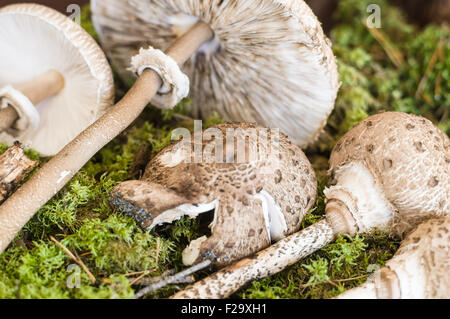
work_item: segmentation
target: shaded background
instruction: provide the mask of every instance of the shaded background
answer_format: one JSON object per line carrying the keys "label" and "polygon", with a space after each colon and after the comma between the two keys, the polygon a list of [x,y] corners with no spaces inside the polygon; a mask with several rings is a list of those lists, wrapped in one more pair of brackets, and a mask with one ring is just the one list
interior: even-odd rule
{"label": "shaded background", "polygon": [[[409,20],[414,23],[422,26],[428,23],[433,22],[439,23],[446,22],[450,23],[450,0],[390,0],[390,2],[403,8],[409,17]],[[325,31],[329,31],[332,27],[334,22],[333,18],[333,14],[335,11],[339,0],[305,0],[309,5],[322,23]],[[38,0],[28,1],[24,0],[20,1],[8,0],[0,0],[0,7],[8,4],[25,2],[32,3],[40,3],[51,7],[61,12],[66,13],[67,6],[71,4],[78,4],[81,6],[90,2],[87,0]]]}

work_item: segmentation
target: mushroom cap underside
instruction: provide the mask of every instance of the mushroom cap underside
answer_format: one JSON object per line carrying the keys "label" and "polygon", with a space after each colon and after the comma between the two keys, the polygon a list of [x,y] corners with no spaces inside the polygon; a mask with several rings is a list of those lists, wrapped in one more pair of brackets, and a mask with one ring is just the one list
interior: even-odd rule
{"label": "mushroom cap underside", "polygon": [[[450,298],[450,218],[449,212],[446,212],[446,217],[431,219],[421,224],[405,238],[392,260],[387,262],[386,266],[395,271],[399,281],[400,289],[404,298]],[[417,293],[421,294],[419,297]]]}
{"label": "mushroom cap underside", "polygon": [[[201,247],[195,251],[198,258],[188,258],[191,262],[198,261],[199,257],[213,256],[218,264],[225,264],[256,252],[268,246],[272,240],[278,240],[298,230],[302,219],[313,206],[316,198],[317,184],[313,169],[302,151],[281,133],[279,141],[279,154],[271,151],[255,161],[222,163],[190,162],[181,161],[176,165],[167,161],[168,153],[179,157],[178,151],[182,141],[170,145],[151,160],[141,180],[123,182],[112,191],[110,201],[118,210],[133,216],[143,228],[152,228],[159,224],[172,222],[186,215],[192,217],[213,210],[215,215],[210,226],[212,235],[208,238],[191,242],[191,251],[196,244]],[[245,128],[243,136],[248,133],[252,136],[261,127],[245,124],[222,124],[208,129],[217,129],[225,136],[226,130],[232,128]],[[249,139],[247,144],[259,143],[259,139]],[[202,150],[207,151],[209,143],[203,141]],[[194,152],[194,136],[190,146]],[[247,149],[255,149],[249,144]],[[227,140],[222,145],[226,148]]]}
{"label": "mushroom cap underside", "polygon": [[36,150],[44,156],[54,155],[82,131],[95,121],[106,109],[112,105],[114,98],[114,86],[112,72],[104,53],[92,37],[77,24],[69,18],[54,10],[37,4],[15,4],[0,8],[0,87],[24,83],[50,70],[55,70],[63,75],[65,86],[59,93],[46,99],[36,106],[40,116],[39,128],[18,137],[4,132],[0,134],[0,141],[11,143],[17,139]]}
{"label": "mushroom cap underside", "polygon": [[450,210],[450,141],[447,135],[436,127],[428,120],[419,116],[398,112],[385,112],[369,117],[352,128],[336,145],[331,155],[330,162],[331,178],[340,170],[352,163],[362,163],[374,177],[388,200],[400,211],[403,216],[418,216],[425,212],[432,212],[437,215],[441,215]]}
{"label": "mushroom cap underside", "polygon": [[131,57],[138,53],[139,48],[150,45],[164,51],[178,37],[188,30],[199,19],[209,24],[215,34],[214,40],[204,44],[182,68],[190,79],[191,94],[194,104],[191,113],[195,116],[208,116],[215,110],[223,118],[236,122],[255,122],[268,127],[278,127],[296,143],[302,147],[314,141],[322,130],[333,107],[339,85],[337,68],[330,41],[326,38],[317,19],[303,0],[221,1],[216,0],[200,1],[189,1],[179,0],[152,2],[141,0],[129,2],[118,0],[92,0],[93,20],[103,45],[119,74],[126,80],[133,76],[128,70]]}

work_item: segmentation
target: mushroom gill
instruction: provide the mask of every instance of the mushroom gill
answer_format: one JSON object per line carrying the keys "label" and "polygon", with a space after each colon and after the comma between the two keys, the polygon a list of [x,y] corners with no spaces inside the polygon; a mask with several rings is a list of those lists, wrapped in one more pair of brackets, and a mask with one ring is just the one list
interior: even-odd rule
{"label": "mushroom gill", "polygon": [[270,246],[272,240],[278,240],[298,230],[302,219],[315,202],[316,196],[317,184],[313,169],[301,149],[292,143],[286,135],[252,124],[243,123],[239,124],[223,124],[203,130],[201,144],[194,137],[171,144],[150,161],[141,180],[122,182],[111,193],[111,204],[118,210],[134,217],[143,229],[150,229],[164,223],[170,223],[184,216],[194,218],[201,214],[214,210],[214,218],[210,225],[211,237],[204,236],[192,241],[183,253],[183,264],[190,265],[205,259],[211,259],[216,265],[224,265]]}

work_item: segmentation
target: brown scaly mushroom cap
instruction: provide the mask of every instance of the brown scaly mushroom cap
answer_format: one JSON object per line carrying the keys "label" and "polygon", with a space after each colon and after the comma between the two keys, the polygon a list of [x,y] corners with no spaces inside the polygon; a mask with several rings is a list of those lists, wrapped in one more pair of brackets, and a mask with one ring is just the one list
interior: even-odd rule
{"label": "brown scaly mushroom cap", "polygon": [[[182,141],[170,145],[161,152],[149,163],[141,180],[122,182],[111,192],[111,202],[117,209],[133,216],[144,229],[150,229],[163,223],[169,223],[180,218],[184,215],[195,217],[199,214],[214,210],[214,218],[211,226],[212,236],[195,239],[183,253],[183,263],[190,265],[204,258],[212,258],[219,265],[226,264],[258,251],[270,245],[272,240],[278,240],[298,230],[302,219],[315,202],[317,186],[314,172],[304,153],[284,135],[280,134],[277,148],[261,142],[261,132],[268,132],[269,139],[276,136],[261,126],[243,123],[244,124],[222,124],[203,131],[203,136],[215,137],[213,142],[203,140],[202,145],[203,153],[220,154],[219,149],[226,150],[222,146],[237,150],[234,142],[227,145],[227,131],[234,130],[237,145],[248,138],[245,160],[239,161],[234,154],[223,156],[225,163],[205,158],[199,163],[194,162],[194,142],[184,149]],[[264,155],[251,159],[249,154],[255,154],[255,149]],[[188,149],[192,151],[191,155],[186,155]],[[221,146],[216,149],[211,143]]]}
{"label": "brown scaly mushroom cap", "polygon": [[336,228],[350,233],[364,232],[372,227],[383,226],[392,220],[393,224],[392,231],[397,234],[401,234],[409,230],[427,216],[434,215],[441,216],[450,210],[450,141],[447,135],[434,126],[430,121],[422,117],[399,112],[385,112],[370,117],[355,126],[340,140],[333,150],[330,161],[330,169],[333,186],[326,190],[328,219]]}
{"label": "brown scaly mushroom cap", "polygon": [[[34,120],[37,124],[31,129],[22,128],[17,132],[0,132],[0,141],[12,144],[17,140],[38,151],[41,155],[48,156],[54,155],[105,112],[114,102],[114,86],[112,72],[104,53],[94,39],[79,25],[66,16],[50,8],[35,4],[13,4],[0,9],[0,88],[10,88],[29,81],[50,70],[56,71],[63,76],[64,87],[56,94],[35,105],[28,101],[30,111],[35,111]],[[15,104],[6,94],[9,104]],[[0,110],[2,107],[2,96],[0,92]]]}
{"label": "brown scaly mushroom cap", "polygon": [[450,298],[450,218],[444,218],[432,219],[425,222],[407,236],[392,259],[387,262],[386,266],[377,271],[366,283],[348,291],[338,297],[340,299],[360,299],[364,298],[393,299],[423,299]]}
{"label": "brown scaly mushroom cap", "polygon": [[188,1],[182,0],[149,1],[145,0],[126,1],[117,0],[91,0],[94,24],[104,47],[121,77],[128,80],[133,76],[128,70],[131,58],[143,47],[151,46],[163,50],[199,20],[207,23],[215,33],[215,38],[202,46],[183,67],[191,82],[190,89],[194,104],[191,115],[205,117],[216,111],[222,117],[234,122],[256,122],[267,127],[279,127],[297,144],[302,147],[314,141],[324,126],[333,107],[339,85],[337,68],[330,42],[324,34],[319,21],[303,0]]}

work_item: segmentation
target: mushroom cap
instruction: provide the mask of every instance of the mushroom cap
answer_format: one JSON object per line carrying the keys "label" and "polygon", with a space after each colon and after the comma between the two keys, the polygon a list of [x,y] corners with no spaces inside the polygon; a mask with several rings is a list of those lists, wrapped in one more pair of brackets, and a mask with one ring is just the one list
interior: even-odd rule
{"label": "mushroom cap", "polygon": [[403,220],[416,224],[423,218],[431,214],[442,215],[450,210],[450,140],[448,136],[423,117],[399,112],[383,112],[369,117],[355,126],[341,138],[334,148],[330,160],[330,170],[332,179],[338,170],[353,162],[362,163],[373,175],[387,200],[398,210]]}
{"label": "mushroom cap", "polygon": [[[251,124],[223,124],[203,130],[203,137],[215,135],[213,142],[202,140],[202,151],[204,155],[218,144],[223,151],[230,143],[230,138],[226,138],[228,130],[235,130],[236,141],[248,139],[246,146],[246,155],[258,149],[260,156],[253,160],[249,157],[242,161],[236,158],[239,149],[233,142],[231,158],[233,162],[208,161],[206,157],[196,162],[194,155],[195,149],[194,137],[187,138],[188,145],[180,141],[168,146],[150,161],[142,178],[138,181],[127,181],[118,185],[111,193],[111,202],[117,209],[133,216],[144,229],[152,228],[158,224],[167,223],[187,215],[194,217],[198,214],[214,210],[214,217],[209,238],[203,237],[193,241],[185,251],[183,256],[185,264],[191,264],[205,257],[214,257],[218,265],[226,264],[256,252],[270,245],[272,239],[278,240],[298,230],[304,216],[314,205],[316,198],[317,184],[313,168],[300,148],[294,144],[283,134],[279,134],[279,147],[266,147],[261,138],[268,129]],[[191,155],[185,151],[191,149]],[[272,131],[267,135],[272,136]]]}
{"label": "mushroom cap", "polygon": [[92,1],[93,20],[103,45],[115,68],[123,79],[129,80],[133,75],[128,70],[131,57],[138,53],[139,48],[150,45],[163,51],[199,19],[209,24],[215,34],[215,38],[202,46],[182,68],[191,80],[191,93],[194,103],[191,115],[205,117],[216,111],[221,117],[234,122],[256,122],[267,127],[279,128],[297,144],[303,147],[313,142],[322,130],[333,108],[339,85],[337,68],[330,41],[326,38],[316,17],[303,0],[187,1],[183,0],[157,1],[138,0],[134,1],[108,0]]}
{"label": "mushroom cap", "polygon": [[[46,99],[39,104],[35,105],[40,115],[40,123],[37,129],[17,138],[23,143],[33,148],[45,156],[54,155],[81,132],[96,120],[106,109],[112,105],[114,98],[114,84],[111,70],[104,53],[92,37],[71,19],[56,11],[47,7],[35,4],[14,4],[0,9],[0,87],[24,83],[49,70],[56,70],[63,75],[65,82],[65,87],[57,94]],[[0,141],[10,142],[18,139],[3,132],[0,136]]]}

